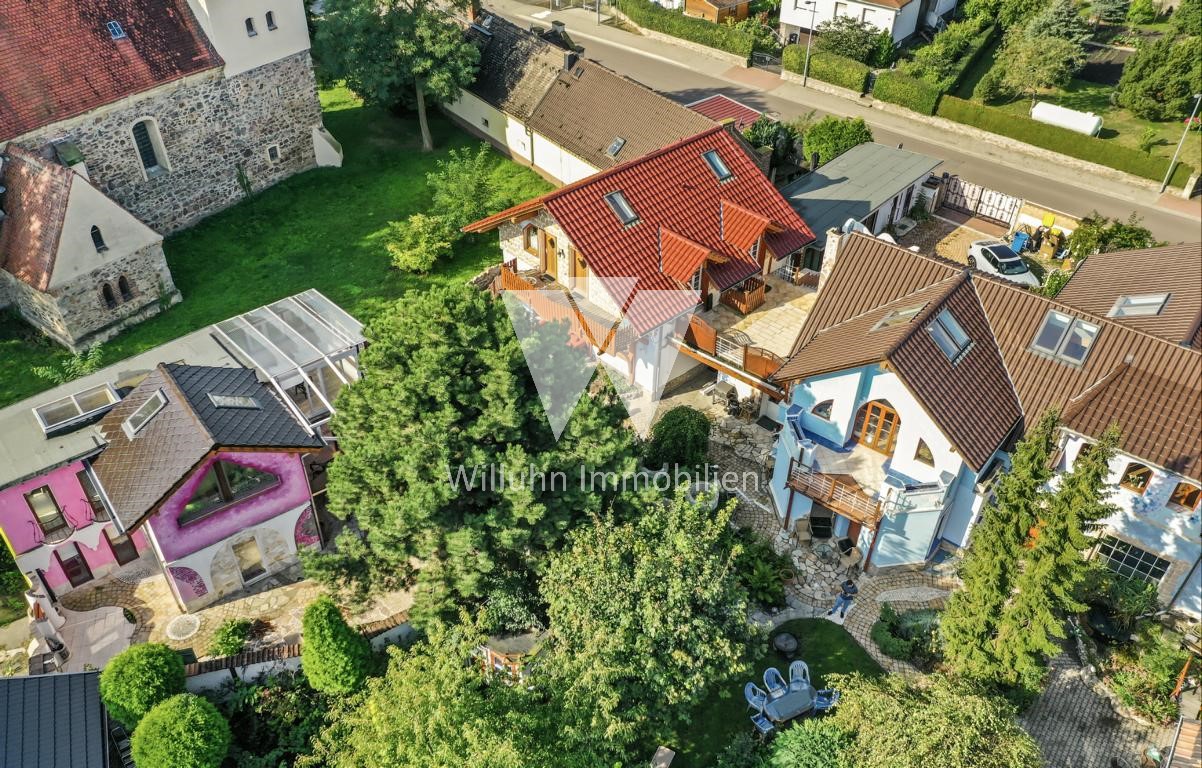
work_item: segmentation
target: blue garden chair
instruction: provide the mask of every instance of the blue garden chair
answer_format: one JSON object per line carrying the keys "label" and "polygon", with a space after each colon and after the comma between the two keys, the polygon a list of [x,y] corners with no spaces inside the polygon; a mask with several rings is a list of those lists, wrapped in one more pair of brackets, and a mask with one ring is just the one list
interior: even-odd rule
{"label": "blue garden chair", "polygon": [[841,695],[839,691],[832,689],[825,689],[816,691],[814,708],[813,712],[817,714],[825,712],[836,706],[840,699]]}
{"label": "blue garden chair", "polygon": [[744,694],[750,708],[757,712],[761,712],[768,699],[767,694],[752,682],[749,682],[745,685]]}
{"label": "blue garden chair", "polygon": [[800,690],[810,684],[810,672],[807,664],[804,661],[798,660],[792,662],[789,667],[789,689],[792,691]]}
{"label": "blue garden chair", "polygon": [[780,672],[774,667],[770,667],[764,671],[763,680],[769,696],[772,699],[776,699],[786,695],[788,688],[786,683]]}
{"label": "blue garden chair", "polygon": [[774,724],[770,721],[760,712],[751,716],[751,720],[757,732],[762,736],[766,736],[775,730]]}

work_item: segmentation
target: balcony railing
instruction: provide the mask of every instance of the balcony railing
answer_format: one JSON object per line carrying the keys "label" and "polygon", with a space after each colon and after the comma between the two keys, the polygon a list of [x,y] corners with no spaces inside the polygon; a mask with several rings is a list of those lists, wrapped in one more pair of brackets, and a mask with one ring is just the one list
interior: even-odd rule
{"label": "balcony railing", "polygon": [[765,284],[763,280],[757,277],[751,277],[744,281],[740,287],[728,289],[720,294],[720,302],[743,315],[747,315],[762,305],[765,300]]}
{"label": "balcony railing", "polygon": [[768,350],[750,343],[751,339],[741,332],[718,334],[712,326],[699,316],[695,315],[690,320],[685,339],[686,344],[713,357],[726,362],[760,379],[766,379],[784,364],[784,359]]}
{"label": "balcony railing", "polygon": [[84,499],[85,503],[90,507],[92,520],[95,522],[106,522],[112,519],[108,510],[100,499]]}
{"label": "balcony railing", "polygon": [[794,465],[791,469],[788,483],[791,487],[853,521],[875,528],[882,516],[881,504],[863,492],[857,484],[841,480],[838,476],[821,473],[803,465]]}
{"label": "balcony railing", "polygon": [[65,518],[60,518],[62,524],[50,529],[42,529],[42,544],[47,545],[51,545],[60,543],[68,539],[75,531],[75,527],[68,522]]}
{"label": "balcony railing", "polygon": [[569,332],[574,343],[588,343],[604,352],[623,351],[633,349],[633,334],[630,327],[605,314],[595,306],[576,296],[558,284],[538,282],[529,279],[518,272],[516,260],[511,260],[502,264],[497,278],[492,285],[493,293],[512,292],[543,322],[566,321],[569,325]]}
{"label": "balcony railing", "polygon": [[812,269],[804,267],[799,267],[789,264],[785,264],[774,271],[774,275],[790,282],[795,285],[811,287],[817,288],[820,278],[820,273]]}

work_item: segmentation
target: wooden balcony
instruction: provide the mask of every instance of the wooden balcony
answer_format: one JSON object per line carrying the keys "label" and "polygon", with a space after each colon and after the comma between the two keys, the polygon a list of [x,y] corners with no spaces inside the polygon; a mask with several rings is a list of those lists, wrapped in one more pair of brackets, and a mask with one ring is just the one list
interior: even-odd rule
{"label": "wooden balcony", "polygon": [[570,338],[573,344],[589,344],[603,352],[614,354],[633,350],[634,337],[632,329],[557,283],[549,279],[544,280],[520,274],[515,260],[502,263],[498,276],[491,287],[494,296],[504,292],[511,292],[527,305],[542,322],[568,322]]}
{"label": "wooden balcony", "polygon": [[744,281],[740,287],[728,289],[720,294],[720,303],[730,307],[744,316],[749,314],[764,304],[765,298],[765,282],[757,277],[751,277]]}
{"label": "wooden balcony", "polygon": [[881,504],[863,492],[858,483],[850,476],[819,473],[805,466],[794,465],[790,470],[788,482],[789,487],[811,498],[852,521],[873,529],[877,527],[882,516]]}

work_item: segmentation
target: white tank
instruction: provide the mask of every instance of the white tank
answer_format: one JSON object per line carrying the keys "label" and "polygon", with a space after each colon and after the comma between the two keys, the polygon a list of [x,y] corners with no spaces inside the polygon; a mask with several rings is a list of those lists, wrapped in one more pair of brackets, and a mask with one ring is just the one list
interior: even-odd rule
{"label": "white tank", "polygon": [[1086,113],[1045,102],[1036,102],[1032,108],[1030,114],[1031,118],[1037,121],[1053,125],[1086,135],[1095,136],[1100,132],[1103,124],[1102,118],[1090,112]]}

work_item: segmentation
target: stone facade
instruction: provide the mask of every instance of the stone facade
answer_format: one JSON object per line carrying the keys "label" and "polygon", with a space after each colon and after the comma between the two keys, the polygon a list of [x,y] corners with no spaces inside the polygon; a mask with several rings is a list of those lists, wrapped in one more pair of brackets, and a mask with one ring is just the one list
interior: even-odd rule
{"label": "stone facade", "polygon": [[[52,141],[71,140],[81,149],[90,179],[109,196],[155,230],[164,233],[174,232],[241,200],[248,189],[257,191],[316,165],[312,130],[321,125],[321,112],[309,52],[303,51],[226,79],[219,67],[13,139],[18,144],[35,151]],[[131,133],[134,124],[148,118],[155,122],[167,171],[147,178]],[[273,145],[279,151],[274,161],[268,151]]]}
{"label": "stone facade", "polygon": [[[114,260],[59,287],[42,293],[5,271],[0,269],[0,306],[13,303],[28,322],[59,343],[74,351],[111,338],[122,330],[158,313],[164,308],[180,301],[181,297],[173,282],[160,241],[125,257]],[[110,286],[115,305],[110,308],[104,292],[104,285]],[[123,276],[129,288],[128,298],[124,297],[118,283]]]}

